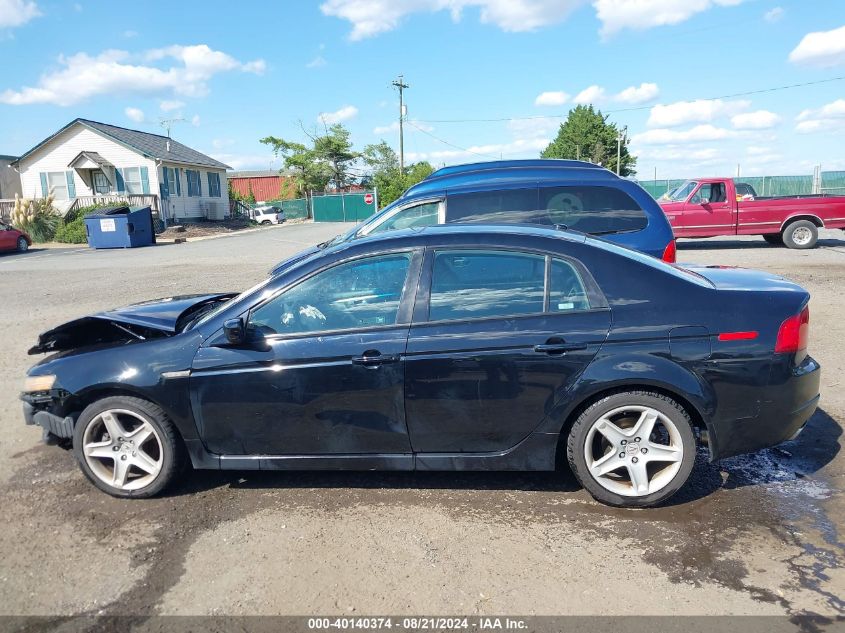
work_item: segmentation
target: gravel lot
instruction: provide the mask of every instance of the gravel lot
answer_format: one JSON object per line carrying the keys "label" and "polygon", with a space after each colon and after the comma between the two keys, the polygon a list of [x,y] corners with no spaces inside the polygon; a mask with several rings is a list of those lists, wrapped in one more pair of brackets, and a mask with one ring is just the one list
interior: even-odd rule
{"label": "gravel lot", "polygon": [[594,503],[569,474],[416,473],[193,473],[165,498],[125,502],[105,496],[85,481],[68,452],[40,445],[40,431],[23,425],[17,394],[26,368],[34,361],[25,354],[39,332],[76,316],[138,300],[179,293],[243,289],[263,277],[271,265],[288,254],[340,232],[343,225],[300,224],[223,238],[131,251],[52,250],[0,256],[3,301],[0,312],[5,331],[0,366],[0,614],[69,614],[629,614],[633,598],[639,614],[845,614],[845,537],[838,531],[844,520],[845,459],[839,454],[845,405],[845,233],[824,230],[820,248],[807,252],[771,247],[758,238],[682,241],[678,260],[755,267],[783,274],[812,291],[811,352],[823,365],[821,407],[800,440],[757,455],[697,466],[692,484],[667,507],[642,511],[614,510]]}

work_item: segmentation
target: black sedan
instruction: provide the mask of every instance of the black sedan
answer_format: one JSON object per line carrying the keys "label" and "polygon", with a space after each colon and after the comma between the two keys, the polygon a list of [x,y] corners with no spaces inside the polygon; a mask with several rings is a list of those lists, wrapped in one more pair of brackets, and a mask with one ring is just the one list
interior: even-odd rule
{"label": "black sedan", "polygon": [[23,396],[25,421],[43,427],[48,442],[72,447],[84,474],[101,490],[120,497],[149,497],[173,482],[187,458],[196,469],[552,470],[567,462],[586,489],[599,501],[619,506],[647,506],[662,502],[684,485],[693,467],[698,442],[707,447],[711,460],[772,446],[797,435],[818,405],[820,365],[807,354],[809,293],[785,279],[760,272],[719,267],[677,267],[586,235],[542,228],[451,225],[387,233],[317,250],[280,266],[269,279],[243,293],[180,297],[144,303],[75,320],[42,334],[30,353],[50,353],[29,371]]}

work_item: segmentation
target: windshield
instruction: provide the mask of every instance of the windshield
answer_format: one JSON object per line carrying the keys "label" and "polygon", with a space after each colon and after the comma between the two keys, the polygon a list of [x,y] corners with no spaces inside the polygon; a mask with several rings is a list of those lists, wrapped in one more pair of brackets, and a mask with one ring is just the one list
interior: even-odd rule
{"label": "windshield", "polygon": [[376,225],[380,223],[386,214],[390,212],[400,201],[397,200],[376,213],[371,217],[356,225],[351,229],[329,240],[318,245],[321,249],[348,241],[359,235],[368,228]]}
{"label": "windshield", "polygon": [[688,181],[670,192],[667,196],[670,201],[683,201],[687,199],[697,185],[697,181]]}

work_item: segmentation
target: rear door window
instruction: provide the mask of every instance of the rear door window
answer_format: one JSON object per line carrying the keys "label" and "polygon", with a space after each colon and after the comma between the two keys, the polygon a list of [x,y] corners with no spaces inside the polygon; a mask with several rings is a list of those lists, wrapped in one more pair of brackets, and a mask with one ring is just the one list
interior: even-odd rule
{"label": "rear door window", "polygon": [[558,187],[540,188],[540,208],[545,216],[545,223],[564,226],[569,229],[592,234],[606,234],[641,230],[647,226],[648,220],[646,213],[636,201],[624,191],[612,187],[596,186],[564,186]]}
{"label": "rear door window", "polygon": [[537,187],[522,189],[500,190],[452,194],[448,195],[447,204],[447,222],[512,223],[536,223],[533,217],[538,207],[538,192]]}
{"label": "rear door window", "polygon": [[439,251],[435,254],[430,297],[429,320],[441,320],[512,316],[544,312],[545,256],[509,251],[455,250],[451,251]]}

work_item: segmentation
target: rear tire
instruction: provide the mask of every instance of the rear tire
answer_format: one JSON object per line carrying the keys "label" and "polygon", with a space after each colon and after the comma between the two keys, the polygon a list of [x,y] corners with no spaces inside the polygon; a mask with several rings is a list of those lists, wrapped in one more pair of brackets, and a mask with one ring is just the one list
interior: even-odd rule
{"label": "rear tire", "polygon": [[27,251],[29,247],[28,241],[23,237],[19,237],[17,241],[17,251],[22,253]]}
{"label": "rear tire", "polygon": [[814,223],[808,220],[798,220],[788,225],[783,231],[783,239],[784,243],[788,248],[795,249],[810,249],[815,247],[818,240],[818,229]]}
{"label": "rear tire", "polygon": [[768,234],[763,236],[764,240],[768,243],[772,245],[780,246],[784,245],[783,236],[780,234]]}
{"label": "rear tire", "polygon": [[74,454],[83,473],[97,488],[115,497],[147,498],[156,495],[173,482],[185,463],[185,452],[174,426],[162,409],[149,401],[129,396],[113,396],[96,401],[82,411],[74,429],[73,444]]}
{"label": "rear tire", "polygon": [[696,444],[691,417],[676,401],[660,393],[636,390],[617,393],[605,397],[588,407],[573,424],[567,443],[568,462],[577,479],[595,499],[607,505],[623,507],[648,507],[664,502],[687,482],[695,460]]}
{"label": "rear tire", "polygon": [[263,225],[270,225],[272,224],[271,221],[267,220],[265,220],[260,223]]}

